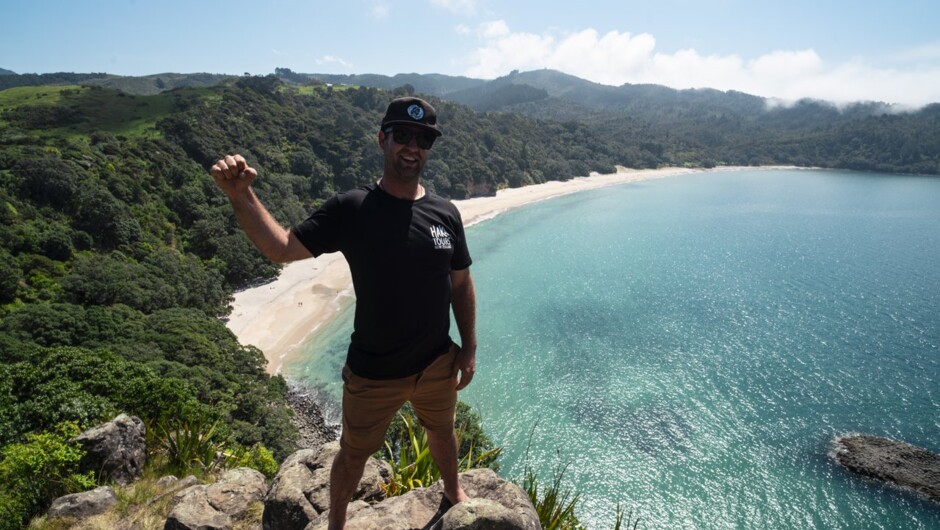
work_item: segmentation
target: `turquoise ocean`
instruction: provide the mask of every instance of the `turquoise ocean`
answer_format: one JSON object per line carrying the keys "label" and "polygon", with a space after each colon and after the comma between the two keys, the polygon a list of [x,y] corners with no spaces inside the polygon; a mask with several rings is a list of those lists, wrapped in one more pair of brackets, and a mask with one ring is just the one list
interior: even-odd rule
{"label": "turquoise ocean", "polygon": [[[746,170],[692,174],[577,193],[519,208],[467,229],[478,299],[479,372],[461,397],[483,415],[484,429],[503,450],[502,475],[519,478],[528,464],[546,481],[563,468],[563,484],[581,494],[578,516],[589,529],[612,528],[617,503],[642,517],[641,529],[940,529],[940,506],[914,494],[855,477],[833,463],[833,438],[848,433],[880,434],[940,452],[940,178],[806,170]],[[339,372],[351,328],[352,310],[348,310],[313,339],[285,375],[318,390],[328,403],[340,394]]]}

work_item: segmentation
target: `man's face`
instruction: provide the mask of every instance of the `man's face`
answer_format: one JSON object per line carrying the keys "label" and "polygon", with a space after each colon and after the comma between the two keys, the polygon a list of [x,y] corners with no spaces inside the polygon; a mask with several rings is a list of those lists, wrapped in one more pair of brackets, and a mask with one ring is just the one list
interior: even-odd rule
{"label": "man's face", "polygon": [[[385,156],[384,169],[385,176],[398,179],[403,182],[410,182],[418,179],[428,159],[428,149],[423,149],[418,146],[418,140],[417,136],[427,134],[422,129],[405,126],[395,126],[392,131],[379,130],[379,142]],[[411,133],[407,143],[401,144],[395,139],[395,130],[399,131],[399,140]]]}

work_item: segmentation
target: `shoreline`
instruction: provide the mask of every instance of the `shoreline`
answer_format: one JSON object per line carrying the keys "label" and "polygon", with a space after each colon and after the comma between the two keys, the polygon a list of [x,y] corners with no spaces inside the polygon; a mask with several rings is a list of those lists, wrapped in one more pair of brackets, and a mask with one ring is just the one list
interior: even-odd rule
{"label": "shoreline", "polygon": [[[325,325],[335,319],[338,313],[354,301],[354,295],[349,268],[341,253],[335,253],[288,264],[274,281],[234,293],[231,313],[226,325],[236,336],[240,343],[254,345],[263,352],[268,362],[267,371],[272,374],[280,374],[285,363],[296,359],[303,349],[299,347]],[[554,181],[517,188],[502,189],[494,196],[453,201],[461,214],[466,227],[495,217],[507,211],[533,203],[577,192],[609,186],[688,174],[736,170],[785,169],[781,167],[726,167],[707,170],[698,168],[629,169],[618,166],[617,173],[578,177],[565,181]]]}

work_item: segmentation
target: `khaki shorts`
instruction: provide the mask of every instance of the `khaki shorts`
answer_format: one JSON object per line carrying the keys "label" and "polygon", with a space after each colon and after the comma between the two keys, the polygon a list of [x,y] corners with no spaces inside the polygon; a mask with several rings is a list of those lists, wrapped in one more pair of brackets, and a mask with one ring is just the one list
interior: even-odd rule
{"label": "khaki shorts", "polygon": [[370,456],[382,447],[387,429],[395,415],[406,401],[410,401],[422,425],[429,431],[454,430],[457,395],[457,370],[455,364],[457,348],[453,344],[448,352],[440,356],[423,371],[413,376],[389,380],[374,380],[361,377],[352,373],[348,366],[344,366],[342,374],[344,380],[341,446],[353,456]]}

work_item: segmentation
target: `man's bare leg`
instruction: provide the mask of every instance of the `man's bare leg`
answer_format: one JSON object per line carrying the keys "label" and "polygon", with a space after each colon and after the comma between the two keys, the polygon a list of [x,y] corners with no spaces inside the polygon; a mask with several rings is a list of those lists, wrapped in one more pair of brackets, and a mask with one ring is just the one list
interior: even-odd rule
{"label": "man's bare leg", "polygon": [[428,437],[429,449],[432,457],[440,470],[444,486],[445,494],[450,501],[454,504],[470,499],[459,484],[457,466],[457,442],[455,430],[451,428],[439,431],[426,430]]}
{"label": "man's bare leg", "polygon": [[368,457],[358,457],[350,455],[341,447],[333,462],[330,477],[330,508],[328,518],[328,530],[343,530],[345,526],[347,510],[348,505],[357,488],[365,467]]}

